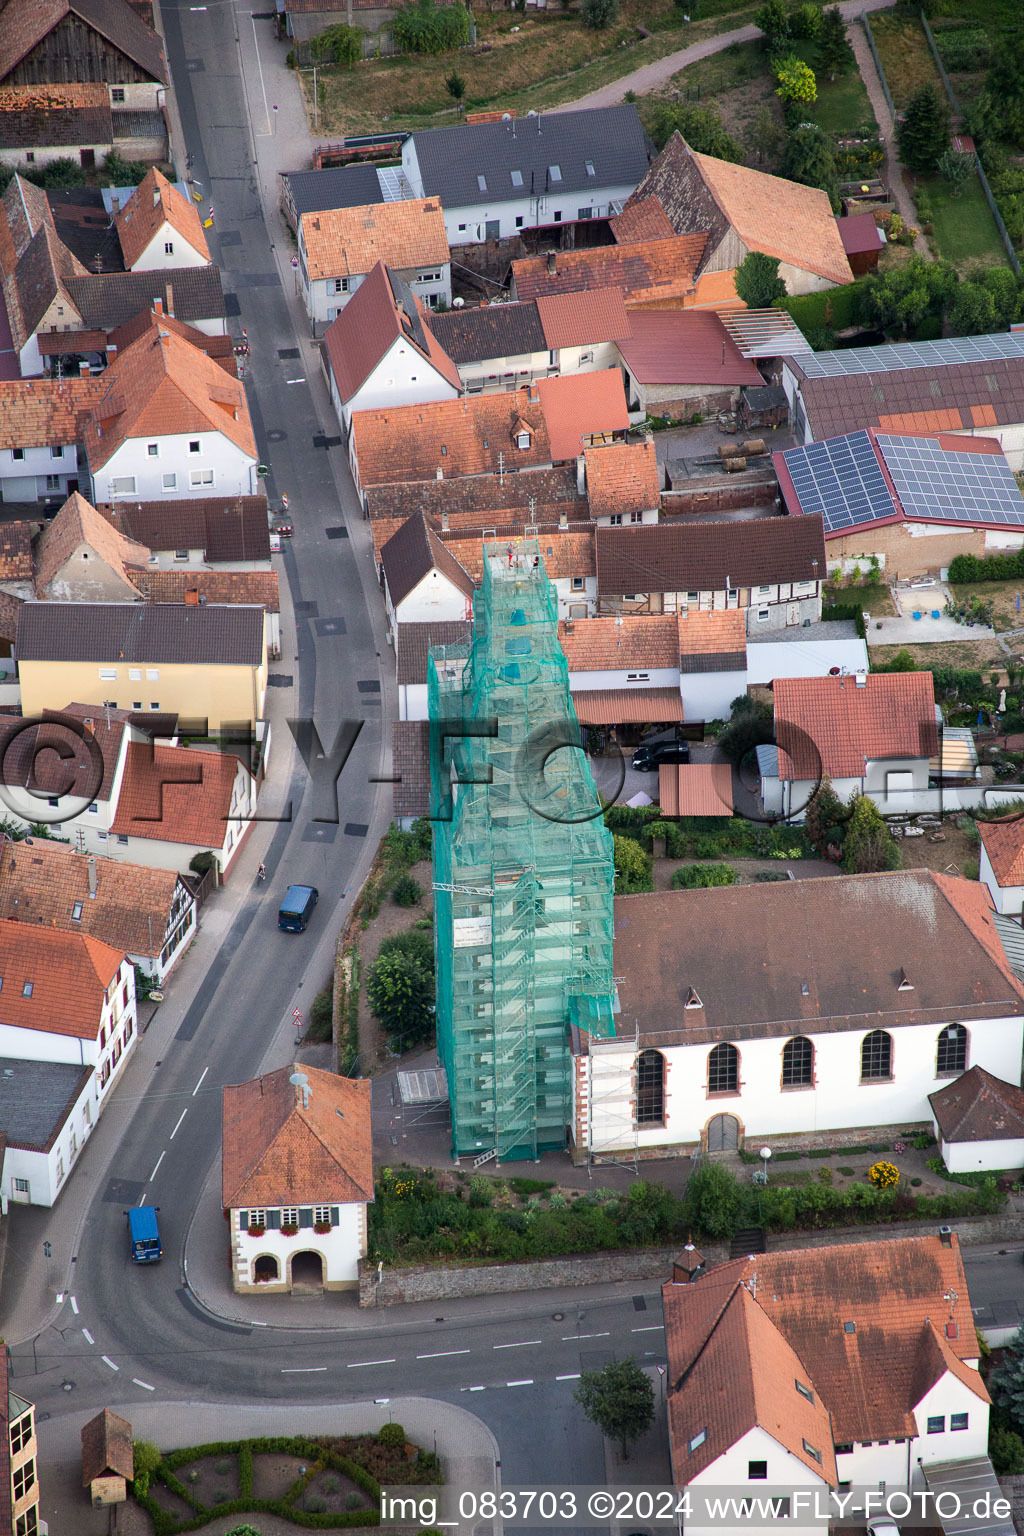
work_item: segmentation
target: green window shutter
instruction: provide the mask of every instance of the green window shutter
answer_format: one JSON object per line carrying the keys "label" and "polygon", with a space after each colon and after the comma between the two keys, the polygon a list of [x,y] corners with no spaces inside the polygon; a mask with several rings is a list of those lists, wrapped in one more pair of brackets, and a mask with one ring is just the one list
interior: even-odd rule
{"label": "green window shutter", "polygon": [[300,1228],[307,1228],[313,1226],[313,1213],[311,1205],[310,1207],[304,1207],[299,1209],[299,1224]]}
{"label": "green window shutter", "polygon": [[330,1206],[330,1215],[332,1226],[337,1226],[340,1221],[340,1211],[338,1206]]}
{"label": "green window shutter", "polygon": [[281,1225],[281,1214],[279,1209],[268,1209],[266,1213],[266,1225],[269,1230],[279,1230]]}
{"label": "green window shutter", "polygon": [[246,1229],[249,1224],[249,1213],[246,1209],[239,1210],[239,1224],[241,1229]]}

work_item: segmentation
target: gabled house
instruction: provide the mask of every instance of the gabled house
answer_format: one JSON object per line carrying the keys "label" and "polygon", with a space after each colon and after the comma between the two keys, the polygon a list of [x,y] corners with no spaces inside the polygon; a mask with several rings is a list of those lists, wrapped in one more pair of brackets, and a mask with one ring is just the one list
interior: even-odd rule
{"label": "gabled house", "polygon": [[132,725],[130,711],[71,702],[59,708],[42,708],[39,723],[33,724],[19,717],[0,716],[0,742],[5,774],[4,814],[26,830],[40,817],[41,799],[45,798],[47,815],[55,829],[82,853],[107,855],[115,840],[110,833],[132,739],[144,740],[142,732]]}
{"label": "gabled house", "polygon": [[20,610],[16,646],[24,715],[38,714],[70,695],[100,711],[105,706],[155,714],[173,714],[193,726],[203,721],[214,736],[235,731],[262,720],[266,689],[267,659],[263,610],[255,606],[36,602],[24,604]]}
{"label": "gabled house", "polygon": [[613,246],[580,248],[517,259],[512,264],[512,297],[526,301],[611,288],[621,290],[627,311],[648,308],[656,310],[682,308],[698,301],[697,276],[706,241],[705,234],[697,233]]}
{"label": "gabled house", "polygon": [[200,497],[184,500],[173,497],[159,501],[121,501],[98,508],[122,536],[146,546],[151,551],[149,565],[153,571],[214,566],[225,571],[270,571],[270,555],[268,507],[265,495],[247,496]]}
{"label": "gabled house", "polygon": [[0,501],[9,502],[64,501],[86,477],[79,464],[79,449],[88,413],[103,395],[99,379],[71,379],[64,381],[45,379],[0,381]]}
{"label": "gabled house", "polygon": [[708,610],[698,607],[689,607],[677,614],[680,661],[680,690],[686,719],[690,722],[727,719],[731,711],[732,701],[745,689],[748,678],[747,622],[743,611],[738,609]]}
{"label": "gabled house", "polygon": [[321,358],[332,402],[343,433],[347,437],[353,412],[458,398],[462,386],[457,368],[427,325],[422,304],[408,284],[379,261],[328,328],[321,345]]}
{"label": "gabled house", "polygon": [[380,566],[389,626],[394,634],[407,622],[450,621],[471,618],[474,582],[455,557],[429,526],[425,514],[421,513],[407,521],[381,549]]}
{"label": "gabled house", "polygon": [[539,381],[536,388],[543,409],[553,463],[576,461],[587,448],[596,448],[622,441],[629,427],[629,421],[621,373],[617,367],[593,372],[567,374]]}
{"label": "gabled house", "polygon": [[1013,1170],[1024,1164],[1024,1090],[1018,1084],[1001,1080],[978,1066],[972,1066],[954,1081],[930,1095],[934,1130],[943,1162],[950,1173]]}
{"label": "gabled house", "polygon": [[852,282],[853,275],[826,192],[693,151],[679,133],[674,132],[629,201],[631,207],[655,196],[676,235],[702,233],[707,243],[699,262],[698,273],[733,272],[751,251],[760,251],[779,260],[779,274],[790,293],[809,293]]}
{"label": "gabled house", "polygon": [[49,0],[25,7],[14,2],[0,13],[0,86],[67,84],[85,79],[103,82],[109,89],[112,109],[159,110],[169,80],[160,37],[127,0]]}
{"label": "gabled house", "polygon": [[[46,192],[15,173],[0,199],[0,272],[13,349],[18,358],[18,371],[25,376],[42,372],[40,354],[35,339],[36,331],[78,330],[82,325],[81,312],[66,284],[72,279],[89,275],[86,268],[59,239]],[[10,12],[10,7],[0,14],[0,29]]]}
{"label": "gabled house", "polygon": [[472,642],[472,619],[403,622],[395,632],[396,678],[399,703],[399,723],[425,721],[429,718],[428,699],[428,654],[433,646],[468,645]]}
{"label": "gabled house", "polygon": [[453,247],[516,238],[529,229],[550,229],[607,217],[619,209],[648,169],[646,137],[634,104],[593,110],[562,111],[519,119],[470,123],[413,133],[402,146],[401,182],[413,198],[436,198],[442,206],[449,244]]}
{"label": "gabled house", "polygon": [[102,377],[102,392],[93,405],[83,435],[94,504],[125,498],[144,500],[164,496],[251,495],[257,488],[257,451],[243,385],[201,350],[154,319],[147,331],[121,351]]}
{"label": "gabled house", "polygon": [[825,549],[821,519],[762,518],[732,523],[686,523],[670,520],[655,527],[595,529],[599,612],[656,613],[698,609],[705,612],[735,609],[745,614],[748,633],[768,632],[819,620],[825,573]]}
{"label": "gabled house", "polygon": [[[538,557],[555,592],[560,618],[587,618],[594,611],[595,581],[592,530],[576,524],[565,527],[560,525],[537,531],[536,542]],[[440,531],[438,537],[478,587],[483,577],[483,541],[478,534]],[[521,553],[525,535],[522,522],[498,527],[494,532],[506,554],[510,544],[515,558],[524,558]]]}
{"label": "gabled house", "polygon": [[758,388],[765,383],[755,363],[743,355],[716,312],[692,309],[665,313],[643,310],[631,312],[631,334],[618,343],[619,359],[624,370],[626,392],[631,412],[642,412],[648,416],[687,420],[693,415],[713,416],[717,411],[737,409],[743,388]]}
{"label": "gabled house", "polygon": [[0,918],[89,935],[123,952],[160,987],[194,936],[197,928],[197,909],[191,890],[176,871],[143,866],[117,858],[88,856],[59,843],[37,838],[19,843],[5,842],[0,852]]}
{"label": "gabled house", "polygon": [[679,658],[677,623],[675,615],[657,618],[597,618],[561,620],[557,635],[566,659],[573,702],[580,725],[591,727],[672,724],[685,719],[679,688]]}
{"label": "gabled house", "polygon": [[517,474],[494,473],[371,486],[364,493],[365,509],[372,525],[376,548],[412,514],[425,510],[435,531],[460,535],[496,528],[503,537],[514,531],[520,532],[527,523],[543,527],[588,530],[590,521],[586,496],[579,492],[577,465],[554,468],[533,468]]}
{"label": "gabled house", "polygon": [[300,216],[298,230],[298,257],[304,300],[314,336],[335,320],[378,264],[386,266],[428,307],[451,304],[450,256],[441,206],[435,199],[424,198],[309,213]]}
{"label": "gabled house", "polygon": [[922,792],[926,798],[933,764],[940,748],[932,673],[919,672],[898,674],[878,673],[815,677],[777,677],[774,681],[775,734],[778,745],[777,776],[762,775],[761,798],[766,811],[800,822],[823,774],[829,774],[836,794],[846,803],[856,794],[868,794],[885,815],[921,809]]}
{"label": "gabled house", "polygon": [[35,586],[37,596],[42,599],[83,602],[98,601],[127,602],[138,601],[142,595],[136,580],[149,562],[149,549],[125,538],[76,491],[68,499],[53,520],[44,526],[36,550]]}
{"label": "gabled house", "polygon": [[987,887],[997,912],[1010,915],[1020,914],[1024,908],[1024,823],[1017,814],[1000,821],[977,821],[980,838],[980,859],[979,878]]}
{"label": "gabled house", "polygon": [[[0,1097],[0,1130],[7,1138],[3,1167],[4,1194],[10,1200],[52,1206],[121,1074],[137,1037],[134,967],[125,952],[86,935],[4,919],[0,923],[4,983],[0,1011],[0,1057],[5,1058]],[[54,1075],[55,1065],[66,1069]]]}
{"label": "gabled house", "polygon": [[16,1521],[26,1533],[40,1529],[38,1511],[40,1492],[37,1464],[38,1446],[36,1435],[34,1404],[12,1390],[9,1383],[9,1366],[6,1348],[0,1366],[0,1507],[4,1508],[8,1526],[14,1531]]}
{"label": "gabled house", "polygon": [[81,1428],[82,1462],[82,1486],[88,1490],[92,1507],[102,1507],[126,1501],[127,1483],[134,1480],[135,1471],[131,1423],[105,1408]]}
{"label": "gabled house", "polygon": [[352,1080],[297,1062],[223,1091],[222,1205],[228,1218],[233,1286],[240,1293],[353,1290],[358,1284],[359,1263],[367,1250],[367,1206],[374,1198],[369,1080]]}
{"label": "gabled house", "polygon": [[140,271],[203,266],[212,260],[197,208],[192,201],[183,197],[159,170],[151,168],[122,207],[114,213],[126,271]]}
{"label": "gabled house", "polygon": [[582,467],[591,518],[596,526],[605,527],[657,523],[660,509],[661,476],[652,439],[637,443],[618,443],[585,449],[582,454]]}
{"label": "gabled house", "polygon": [[155,868],[185,873],[198,855],[211,854],[219,882],[227,873],[252,826],[257,804],[256,782],[242,759],[229,751],[191,749],[164,742],[133,742],[128,745],[125,769],[112,826],[112,853]]}
{"label": "gabled house", "polygon": [[152,561],[133,579],[143,597],[150,602],[193,605],[197,606],[235,604],[261,607],[264,615],[265,641],[269,658],[277,658],[281,652],[279,573],[272,570],[158,569]]}
{"label": "gabled house", "polygon": [[[685,1528],[692,1533],[713,1523],[698,1501],[701,1493],[727,1487],[739,1499],[789,1489],[789,1517],[805,1531],[829,1530],[830,1489],[854,1490],[850,1515],[865,1519],[864,1490],[907,1493],[939,1492],[959,1462],[972,1474],[972,1489],[997,1488],[987,1456],[989,1396],[978,1369],[979,1349],[957,1236],[946,1226],[938,1234],[762,1254],[695,1271],[693,1248],[683,1249],[662,1292],[666,1325],[668,1422],[673,1483],[688,1490],[694,1511]],[[1010,1536],[1011,1522],[992,1520],[999,1536]]]}
{"label": "gabled house", "polygon": [[0,153],[17,160],[24,166],[40,169],[55,160],[65,158],[77,159],[84,167],[99,164],[114,147],[114,132],[109,90],[106,84],[81,82],[62,85],[40,85],[0,86]]}

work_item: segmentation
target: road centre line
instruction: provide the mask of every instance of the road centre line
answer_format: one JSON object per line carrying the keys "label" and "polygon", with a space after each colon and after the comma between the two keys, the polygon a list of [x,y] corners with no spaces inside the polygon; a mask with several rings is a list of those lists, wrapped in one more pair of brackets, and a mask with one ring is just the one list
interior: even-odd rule
{"label": "road centre line", "polygon": [[132,1378],[133,1383],[148,1391],[155,1391],[155,1387],[152,1385],[145,1382],[138,1378]]}
{"label": "road centre line", "polygon": [[173,1139],[181,1125],[188,1111],[187,1108],[183,1111],[170,1135],[169,1139]]}
{"label": "road centre line", "polygon": [[491,1347],[496,1350],[519,1347],[527,1347],[541,1344],[542,1340],[532,1340],[528,1341],[519,1341],[508,1343],[496,1344]]}
{"label": "road centre line", "polygon": [[664,1331],[664,1325],[647,1325],[647,1326],[631,1329],[631,1333],[639,1333],[647,1331]]}
{"label": "road centre line", "polygon": [[119,1366],[115,1363],[107,1356],[105,1354],[100,1358],[114,1371],[119,1371]]}
{"label": "road centre line", "polygon": [[464,1349],[458,1349],[418,1355],[414,1358],[421,1360],[467,1354],[471,1352],[468,1348]]}
{"label": "road centre line", "polygon": [[556,1376],[555,1380],[560,1381],[575,1380],[580,1379],[581,1373],[570,1373],[568,1374]]}
{"label": "road centre line", "polygon": [[162,1162],[166,1152],[161,1152],[156,1164],[151,1174],[148,1182],[152,1182],[155,1178],[158,1170]]}
{"label": "road centre line", "polygon": [[562,1336],[562,1341],[574,1341],[580,1339],[590,1339],[610,1336],[610,1331],[603,1332]]}
{"label": "road centre line", "polygon": [[506,1382],[506,1387],[515,1387],[534,1384],[532,1378],[530,1379],[526,1379]]}
{"label": "road centre line", "polygon": [[396,1363],[396,1358],[384,1359],[361,1362],[354,1362],[348,1363],[346,1368],[350,1369]]}
{"label": "road centre line", "polygon": [[299,1368],[281,1368],[283,1374],[315,1373],[326,1372],[327,1366],[321,1367]]}
{"label": "road centre line", "polygon": [[82,1332],[87,1342],[91,1345],[95,1343],[95,1341],[89,1330],[83,1325]]}
{"label": "road centre line", "polygon": [[79,1309],[76,1297],[73,1295],[70,1296],[70,1303],[72,1308],[73,1314],[77,1316],[79,1312]]}
{"label": "road centre line", "polygon": [[195,1097],[199,1090],[208,1072],[209,1068],[205,1067],[193,1091],[192,1096]]}

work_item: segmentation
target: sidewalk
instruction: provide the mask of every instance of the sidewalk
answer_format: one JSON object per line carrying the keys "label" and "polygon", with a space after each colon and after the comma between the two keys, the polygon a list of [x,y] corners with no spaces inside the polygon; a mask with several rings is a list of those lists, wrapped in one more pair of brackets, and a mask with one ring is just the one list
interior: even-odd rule
{"label": "sidewalk", "polygon": [[[460,1489],[486,1489],[499,1487],[500,1448],[492,1432],[479,1418],[459,1407],[430,1399],[413,1397],[373,1403],[348,1403],[315,1407],[193,1403],[116,1403],[109,1406],[132,1424],[133,1438],[150,1440],[163,1450],[224,1440],[271,1435],[376,1433],[389,1419],[402,1424],[411,1442],[439,1454],[447,1486]],[[108,1536],[110,1510],[91,1509],[81,1483],[81,1427],[95,1414],[85,1411],[48,1420],[38,1426],[39,1450],[40,1513],[56,1536]],[[128,1536],[147,1536],[151,1523],[130,1506],[119,1507],[117,1530]],[[295,1525],[261,1513],[258,1517],[261,1536],[294,1536]],[[244,1516],[237,1514],[213,1520],[203,1528],[204,1536],[219,1536],[241,1524]],[[473,1527],[468,1521],[462,1530],[467,1534]]]}

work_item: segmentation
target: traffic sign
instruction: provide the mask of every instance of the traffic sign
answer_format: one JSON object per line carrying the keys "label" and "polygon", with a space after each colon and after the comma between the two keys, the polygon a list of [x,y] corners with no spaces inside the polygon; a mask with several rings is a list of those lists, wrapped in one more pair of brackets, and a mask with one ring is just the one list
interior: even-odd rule
{"label": "traffic sign", "polygon": [[269,476],[269,467],[264,464],[258,464],[256,470],[257,477],[262,478]]}
{"label": "traffic sign", "polygon": [[302,1017],[302,1011],[296,1007],[292,1012],[292,1017],[297,1021],[301,1021]]}
{"label": "traffic sign", "polygon": [[291,259],[291,265],[293,269],[297,269],[299,265],[298,257],[294,256]]}

